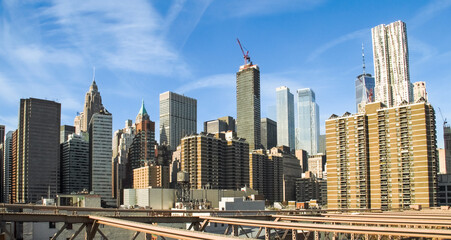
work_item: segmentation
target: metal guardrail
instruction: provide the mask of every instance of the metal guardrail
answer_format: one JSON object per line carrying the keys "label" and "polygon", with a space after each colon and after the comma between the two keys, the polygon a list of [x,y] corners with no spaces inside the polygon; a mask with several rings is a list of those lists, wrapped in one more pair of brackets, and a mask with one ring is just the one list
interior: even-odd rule
{"label": "metal guardrail", "polygon": [[419,226],[433,228],[441,227],[444,228],[451,228],[451,220],[431,219],[417,219],[398,217],[400,218],[374,218],[368,217],[364,215],[356,215],[351,218],[347,217],[350,215],[345,215],[330,217],[297,216],[277,215],[273,215],[271,216],[277,220],[284,220],[301,222],[324,223],[333,223],[367,225],[402,226]]}
{"label": "metal guardrail", "polygon": [[202,216],[198,218],[211,222],[247,226],[275,229],[280,229],[302,231],[302,232],[306,231],[332,233],[339,233],[367,235],[388,236],[413,237],[440,238],[451,238],[451,230],[424,229],[414,228],[405,228],[383,227],[372,227],[360,226],[340,225],[324,224],[302,223],[277,222],[273,221],[250,220],[221,218],[213,217],[204,217]]}

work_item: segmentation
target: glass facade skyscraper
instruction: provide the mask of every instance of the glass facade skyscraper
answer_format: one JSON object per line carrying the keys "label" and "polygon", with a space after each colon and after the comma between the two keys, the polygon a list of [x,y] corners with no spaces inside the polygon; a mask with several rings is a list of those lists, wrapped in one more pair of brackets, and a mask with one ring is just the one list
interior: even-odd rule
{"label": "glass facade skyscraper", "polygon": [[164,144],[169,145],[170,150],[175,150],[180,143],[181,139],[186,136],[197,132],[197,100],[193,98],[188,97],[171,92],[170,91],[160,94],[160,144]]}
{"label": "glass facade skyscraper", "polygon": [[362,74],[357,77],[355,81],[356,99],[356,112],[360,111],[359,110],[359,104],[363,103],[364,104],[371,102],[374,102],[374,91],[375,81],[374,77],[371,76],[371,74]]}
{"label": "glass facade skyscraper", "polygon": [[20,100],[19,121],[17,138],[17,161],[14,175],[16,176],[14,189],[16,196],[15,201],[25,203],[35,203],[50,192],[50,197],[55,197],[60,191],[60,144],[59,146],[60,130],[61,104],[53,101],[33,98]]}
{"label": "glass facade skyscraper", "polygon": [[314,91],[309,88],[303,89],[297,89],[297,111],[298,115],[296,133],[296,149],[302,149],[306,151],[311,155],[316,154],[318,150],[319,132],[319,107],[316,102],[315,97]]}
{"label": "glass facade skyscraper", "polygon": [[261,129],[260,94],[260,75],[259,66],[251,64],[242,65],[236,75],[236,79],[237,85],[236,89],[237,93],[237,135],[241,138],[245,138],[249,145],[249,150],[257,149],[261,147]]}
{"label": "glass facade skyscraper", "polygon": [[115,206],[116,202],[113,200],[112,193],[112,119],[112,115],[104,109],[103,109],[98,113],[93,114],[89,126],[89,136],[90,144],[89,142],[90,156],[90,191],[94,191],[94,193],[100,195],[103,201],[110,206]]}
{"label": "glass facade skyscraper", "polygon": [[277,142],[280,147],[282,145],[290,147],[291,151],[295,149],[295,134],[294,111],[294,96],[286,86],[283,86],[276,89],[277,127]]}

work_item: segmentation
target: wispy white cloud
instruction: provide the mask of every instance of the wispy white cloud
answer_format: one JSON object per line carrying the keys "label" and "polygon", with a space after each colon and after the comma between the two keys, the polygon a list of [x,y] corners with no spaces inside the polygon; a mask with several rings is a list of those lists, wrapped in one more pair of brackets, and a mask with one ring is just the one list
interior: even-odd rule
{"label": "wispy white cloud", "polygon": [[14,131],[16,128],[17,130],[18,118],[17,116],[10,116],[12,115],[4,116],[0,115],[0,123],[1,125],[5,125],[6,131],[6,132],[10,131]]}
{"label": "wispy white cloud", "polygon": [[[97,66],[105,66],[114,69],[119,69],[161,75],[183,74],[187,72],[186,64],[170,44],[163,37],[165,19],[146,1],[142,0],[135,1],[131,4],[123,1],[96,1],[79,2],[61,1],[53,1],[52,6],[44,10],[43,15],[54,20],[59,27],[59,34],[66,36],[70,43],[75,46]],[[178,12],[174,10],[171,14],[175,16]]]}
{"label": "wispy white cloud", "polygon": [[217,16],[218,17],[245,17],[259,15],[265,15],[272,14],[280,12],[302,10],[310,10],[314,8],[323,4],[326,0],[300,0],[296,1],[288,0],[280,0],[276,1],[270,0],[249,0],[245,1],[227,1],[217,5],[214,12],[219,12],[224,13]]}
{"label": "wispy white cloud", "polygon": [[435,1],[431,1],[424,7],[409,21],[410,23],[410,27],[414,28],[425,23],[426,22],[436,16],[441,12],[451,7],[451,1],[447,0],[433,0]]}
{"label": "wispy white cloud", "polygon": [[434,47],[414,37],[409,37],[409,53],[411,61],[411,65],[418,65],[424,63],[424,62],[432,59],[439,53],[437,49]]}
{"label": "wispy white cloud", "polygon": [[337,46],[338,45],[348,41],[356,39],[363,38],[367,35],[370,34],[370,29],[361,29],[344,35],[332,40],[321,46],[312,52],[307,59],[307,61],[311,61],[316,59],[317,58],[325,52],[330,49]]}
{"label": "wispy white cloud", "polygon": [[227,87],[232,88],[235,86],[236,82],[235,74],[218,74],[216,75],[208,76],[194,82],[188,83],[176,89],[175,92],[181,93],[185,93],[196,90],[207,88],[222,88]]}
{"label": "wispy white cloud", "polygon": [[7,102],[11,104],[17,102],[17,98],[18,92],[16,89],[15,85],[13,81],[7,78],[0,73],[0,98],[1,98],[3,102]]}
{"label": "wispy white cloud", "polygon": [[[61,102],[63,111],[62,118],[71,122],[75,112],[82,109],[83,96],[89,84],[89,75],[85,72],[93,66],[109,74],[108,84],[101,89],[103,95],[135,97],[131,92],[144,96],[147,90],[136,88],[132,78],[146,76],[142,84],[159,80],[159,76],[181,78],[190,77],[190,66],[180,54],[179,50],[198,23],[211,0],[200,1],[196,4],[187,3],[183,0],[171,2],[168,13],[164,13],[154,7],[152,2],[141,0],[134,1],[133,4],[118,0],[96,0],[77,2],[50,0],[20,3],[8,0],[0,2],[0,61],[5,64],[0,65],[0,98],[13,110],[16,106],[19,98],[33,97],[44,98]],[[181,35],[182,43],[169,39],[174,32],[175,22],[190,22],[185,34]],[[84,84],[84,88],[79,85]]]}

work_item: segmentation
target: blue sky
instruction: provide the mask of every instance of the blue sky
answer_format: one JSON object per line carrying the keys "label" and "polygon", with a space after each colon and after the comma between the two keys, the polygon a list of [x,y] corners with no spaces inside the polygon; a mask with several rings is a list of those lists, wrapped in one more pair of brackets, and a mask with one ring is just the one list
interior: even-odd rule
{"label": "blue sky", "polygon": [[[406,0],[402,1],[382,0],[374,1],[282,0],[212,1],[208,0],[178,1],[159,0],[153,1],[138,0],[132,1],[107,0],[67,1],[25,1],[3,0],[0,4],[0,123],[12,130],[17,127],[17,116],[20,98],[33,97],[59,101],[62,105],[62,124],[72,124],[77,112],[82,111],[85,94],[92,80],[92,67],[96,66],[96,80],[105,106],[113,115],[114,130],[122,128],[126,119],[135,119],[143,98],[152,120],[159,122],[159,94],[166,91],[182,93],[198,100],[198,131],[202,129],[202,122],[227,115],[236,116],[235,73],[243,63],[241,52],[236,42],[237,36],[249,51],[253,62],[261,67],[262,118],[268,116],[268,107],[275,104],[275,88],[284,85],[289,87],[294,94],[296,89],[308,87],[315,91],[321,118],[321,132],[324,133],[324,121],[333,113],[340,115],[347,111],[355,112],[354,79],[362,72],[361,43],[365,45],[367,72],[373,73],[371,27],[400,20],[407,23],[411,81],[426,81],[430,101],[436,109],[441,108],[444,116],[451,118],[449,99],[451,66],[451,1],[440,0],[434,1]],[[443,146],[441,117],[437,110],[437,128],[439,136],[439,146]]]}

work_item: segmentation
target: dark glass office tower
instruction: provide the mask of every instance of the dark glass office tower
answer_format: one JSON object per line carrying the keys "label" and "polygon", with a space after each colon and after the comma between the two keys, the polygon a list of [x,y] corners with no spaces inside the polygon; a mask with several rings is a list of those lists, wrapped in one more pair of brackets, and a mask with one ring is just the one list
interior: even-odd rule
{"label": "dark glass office tower", "polygon": [[17,139],[17,174],[16,199],[18,202],[33,203],[48,195],[49,192],[51,197],[55,197],[59,190],[59,171],[60,149],[59,139],[60,137],[60,126],[61,104],[56,102],[40,99],[31,98],[20,100],[19,121]]}
{"label": "dark glass office tower", "polygon": [[261,148],[261,135],[260,123],[261,119],[260,104],[260,74],[259,67],[250,63],[240,67],[240,69],[236,75],[237,88],[236,86],[237,98],[237,135],[241,138],[245,138],[249,145],[249,150]]}

